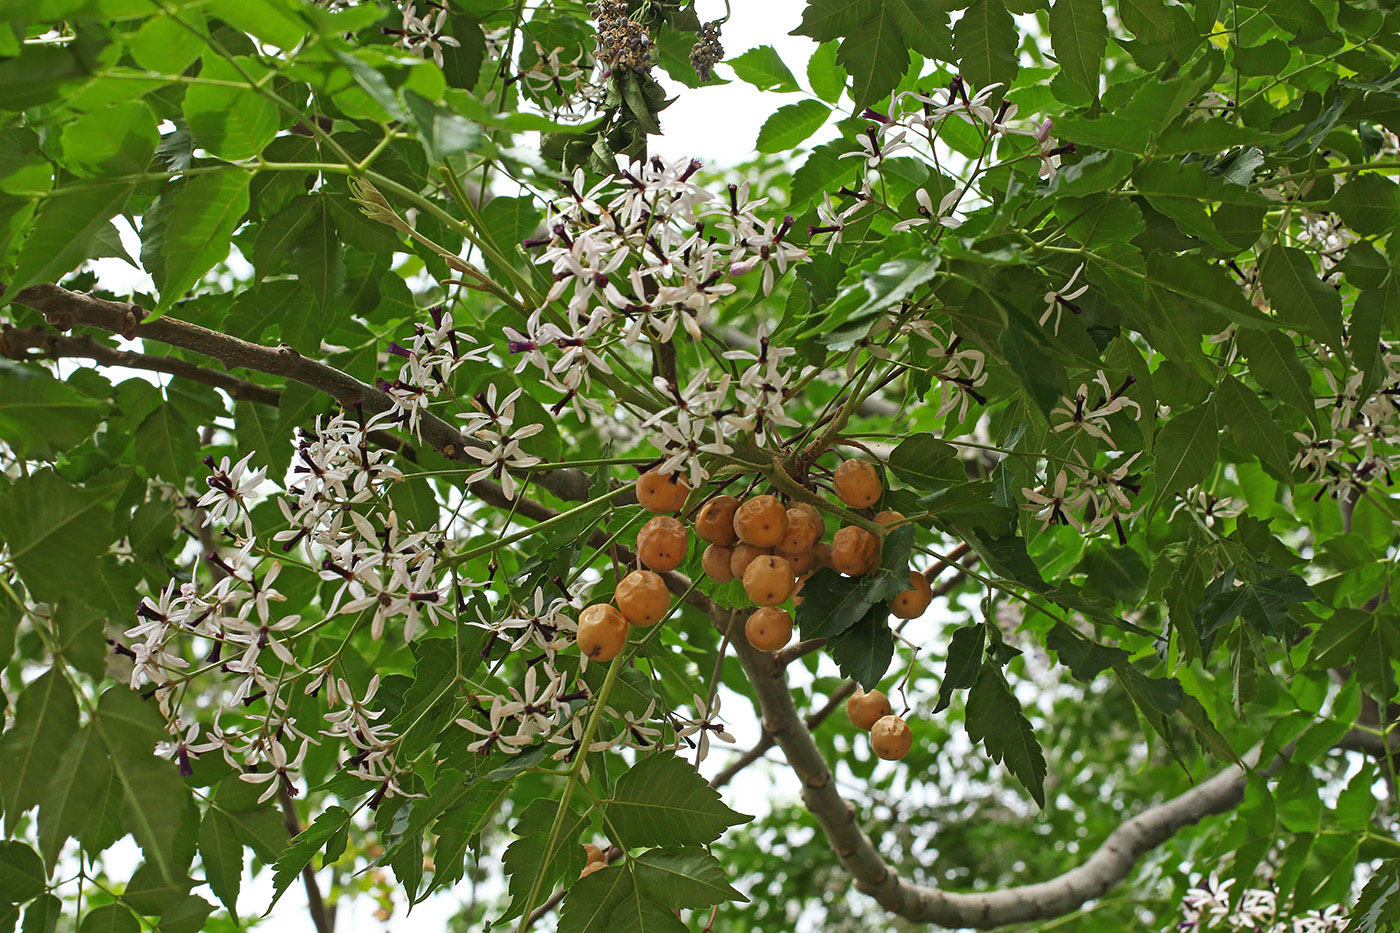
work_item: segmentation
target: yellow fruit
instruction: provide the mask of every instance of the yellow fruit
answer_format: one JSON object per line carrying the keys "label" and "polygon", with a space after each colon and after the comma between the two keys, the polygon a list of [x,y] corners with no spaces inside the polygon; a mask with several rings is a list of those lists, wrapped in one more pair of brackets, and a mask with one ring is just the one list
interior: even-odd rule
{"label": "yellow fruit", "polygon": [[790,598],[795,582],[795,576],[788,561],[781,557],[770,555],[756,557],[746,568],[742,578],[745,591],[748,596],[757,606],[776,606]]}
{"label": "yellow fruit", "polygon": [[847,460],[838,466],[833,476],[833,487],[838,498],[850,508],[867,508],[878,501],[883,491],[878,472],[874,464],[864,460]]}
{"label": "yellow fruit", "polygon": [[607,604],[595,604],[584,609],[579,618],[577,640],[581,652],[592,660],[603,662],[612,660],[626,645],[628,632],[627,620],[616,608]]}
{"label": "yellow fruit", "polygon": [[903,513],[896,510],[884,510],[875,515],[873,521],[878,524],[888,526],[898,525],[907,521],[906,517]]}
{"label": "yellow fruit", "polygon": [[619,610],[628,623],[639,626],[649,626],[661,620],[666,614],[670,605],[670,594],[663,580],[657,573],[647,570],[639,570],[631,572],[619,582],[615,591],[615,601]]}
{"label": "yellow fruit", "polygon": [[661,572],[675,570],[684,560],[688,545],[688,536],[685,528],[680,521],[673,517],[664,515],[652,518],[639,531],[637,541],[637,554],[642,563],[650,569]]}
{"label": "yellow fruit", "polygon": [[880,540],[875,534],[857,526],[845,526],[837,531],[833,539],[831,558],[833,568],[842,573],[852,576],[866,575],[874,571],[878,565],[881,547]]}
{"label": "yellow fruit", "polygon": [[735,578],[731,568],[731,561],[733,553],[731,548],[715,544],[709,544],[702,554],[702,567],[708,576],[715,582],[719,584],[726,584]]}
{"label": "yellow fruit", "polygon": [[931,603],[933,597],[931,585],[922,574],[913,571],[909,573],[910,589],[900,593],[889,602],[892,615],[902,619],[915,619],[922,615]]}
{"label": "yellow fruit", "polygon": [[728,547],[733,545],[738,539],[734,526],[734,515],[740,505],[740,500],[733,496],[723,495],[707,501],[701,508],[695,518],[695,531],[700,538],[710,543]]}
{"label": "yellow fruit", "polygon": [[754,559],[770,553],[768,549],[756,547],[752,545],[742,543],[733,547],[731,555],[731,572],[733,577],[741,578],[749,565]]}
{"label": "yellow fruit", "polygon": [[782,541],[786,533],[787,511],[779,500],[771,495],[759,495],[750,498],[740,505],[734,516],[734,528],[740,541],[762,548],[774,547]]}
{"label": "yellow fruit", "polygon": [[807,502],[795,502],[792,507],[809,515],[814,521],[818,529],[817,540],[823,538],[825,534],[825,515],[814,505]]}
{"label": "yellow fruit", "polygon": [[644,509],[659,514],[674,513],[682,509],[691,488],[679,473],[664,475],[654,470],[642,474],[636,482],[635,488],[637,499]]}
{"label": "yellow fruit", "polygon": [[746,622],[745,629],[747,639],[754,648],[763,651],[774,651],[786,645],[790,640],[793,630],[793,618],[786,610],[772,607],[764,607],[756,610],[751,614]]}
{"label": "yellow fruit", "polygon": [[904,758],[912,748],[913,738],[912,731],[902,718],[892,715],[886,715],[874,723],[871,729],[871,747],[877,756],[886,760],[898,760]]}
{"label": "yellow fruit", "polygon": [[777,546],[778,551],[785,554],[807,552],[816,545],[821,533],[821,527],[807,511],[796,508],[789,508],[786,513],[787,527],[784,537]]}
{"label": "yellow fruit", "polygon": [[858,687],[846,702],[846,711],[852,723],[860,730],[867,731],[880,719],[891,714],[892,709],[887,697],[882,691],[874,690],[867,692]]}

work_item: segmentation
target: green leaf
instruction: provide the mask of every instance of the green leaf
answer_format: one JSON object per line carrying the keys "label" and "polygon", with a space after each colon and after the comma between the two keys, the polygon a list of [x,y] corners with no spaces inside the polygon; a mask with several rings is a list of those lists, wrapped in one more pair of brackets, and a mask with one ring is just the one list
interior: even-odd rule
{"label": "green leaf", "polygon": [[1062,73],[1096,97],[1098,93],[1100,68],[1107,42],[1107,24],[1103,5],[1097,0],[1055,0],[1050,12],[1049,21],[1051,46],[1060,64]]}
{"label": "green leaf", "polygon": [[[164,74],[180,74],[204,53],[206,46],[196,38],[186,26],[172,17],[152,16],[127,42],[133,58],[142,69]],[[181,12],[183,20],[202,23],[203,14],[200,10],[188,8]]]}
{"label": "green leaf", "polygon": [[1002,0],[973,0],[954,27],[954,41],[961,74],[972,83],[974,90],[999,82],[1008,83],[1015,77],[1018,67],[1016,52],[1019,39],[1013,17],[1006,9]]}
{"label": "green leaf", "polygon": [[72,449],[91,435],[102,419],[106,406],[53,376],[43,368],[0,359],[0,436],[19,456],[48,459],[57,451]]}
{"label": "green leaf", "polygon": [[803,602],[796,610],[796,620],[805,638],[812,638],[838,635],[857,622],[868,612],[873,600],[863,581],[845,578],[828,568],[821,568],[809,578],[802,591]]}
{"label": "green leaf", "polygon": [[969,738],[981,742],[992,761],[1003,762],[1042,809],[1045,805],[1044,788],[1046,765],[1042,751],[1016,697],[1012,692],[999,666],[989,660],[984,665],[967,698],[965,716]]}
{"label": "green leaf", "polygon": [[882,5],[895,20],[905,44],[909,49],[927,58],[948,61],[953,59],[952,37],[947,22],[947,8],[935,0],[884,0]]}
{"label": "green leaf", "polygon": [[1071,676],[1084,683],[1090,683],[1106,671],[1129,660],[1129,654],[1121,649],[1104,645],[1083,636],[1063,623],[1056,623],[1046,638],[1046,647],[1055,652],[1060,662],[1070,668]]}
{"label": "green leaf", "polygon": [[1261,285],[1274,310],[1290,327],[1328,344],[1340,355],[1344,352],[1340,296],[1335,289],[1320,280],[1309,257],[1299,249],[1275,245],[1263,256],[1260,273]]}
{"label": "green leaf", "polygon": [[245,31],[270,44],[284,50],[290,50],[299,44],[307,35],[307,26],[294,5],[278,0],[211,0],[207,8],[211,14],[241,30]]}
{"label": "green leaf", "polygon": [[135,187],[130,181],[68,187],[54,192],[41,203],[35,218],[33,231],[24,242],[15,261],[15,271],[5,293],[9,297],[24,288],[37,283],[56,282],[64,275],[72,271],[88,257],[89,248],[97,236],[108,228],[110,219],[122,210]]}
{"label": "green leaf", "polygon": [[20,54],[0,60],[0,111],[22,111],[51,100],[91,76],[93,62],[88,54],[96,51],[88,41],[69,44],[25,44]]}
{"label": "green leaf", "polygon": [[1227,374],[1217,388],[1218,398],[1229,431],[1244,450],[1252,454],[1278,478],[1287,479],[1291,474],[1288,440],[1270,412],[1259,399],[1258,394],[1249,390],[1235,378]]}
{"label": "green leaf", "polygon": [[819,101],[809,99],[779,108],[765,122],[759,132],[755,147],[760,152],[773,153],[795,148],[819,129],[825,122],[830,113],[829,108]]}
{"label": "green leaf", "polygon": [[334,805],[327,808],[304,830],[296,836],[277,859],[273,878],[274,888],[273,904],[321,851],[329,845],[335,845],[335,840],[347,831],[350,821],[350,813],[342,807]]}
{"label": "green leaf", "polygon": [[762,90],[783,93],[792,93],[800,90],[795,77],[772,46],[762,45],[748,50],[741,55],[726,62],[740,79]]}
{"label": "green leaf", "polygon": [[96,725],[90,724],[72,737],[51,771],[44,772],[44,784],[38,815],[40,851],[49,865],[55,864],[64,843],[69,837],[78,837],[100,813],[94,811],[93,801],[100,799],[111,779],[112,769]]}
{"label": "green leaf", "polygon": [[982,666],[986,633],[983,624],[973,623],[959,628],[953,632],[949,644],[944,676],[940,688],[935,713],[941,712],[949,706],[955,690],[968,688],[975,683]]}
{"label": "green leaf", "polygon": [[1173,418],[1157,435],[1154,451],[1158,483],[1152,503],[1153,512],[1163,502],[1205,480],[1216,464],[1219,445],[1218,437],[1219,429],[1215,404],[1209,401]]}
{"label": "green leaf", "polygon": [[894,637],[888,622],[888,606],[883,603],[873,604],[862,619],[839,634],[828,639],[826,650],[845,677],[855,680],[868,690],[876,688],[888,669],[893,658]]}
{"label": "green leaf", "polygon": [[803,164],[793,173],[791,189],[791,207],[797,211],[813,201],[820,200],[823,194],[835,191],[843,182],[854,178],[857,169],[852,160],[838,158],[848,148],[843,141],[837,140],[814,147]]}
{"label": "green leaf", "polygon": [[198,895],[189,894],[168,906],[161,912],[160,933],[199,933],[206,929],[206,921],[214,909],[213,905]]}
{"label": "green leaf", "polygon": [[677,918],[673,910],[652,899],[640,885],[638,874],[629,864],[604,868],[569,885],[558,927],[559,933],[685,933],[689,928]]}
{"label": "green leaf", "polygon": [[817,97],[831,104],[836,104],[844,91],[848,78],[846,71],[837,61],[838,43],[829,41],[821,44],[809,60],[807,68],[807,80]]}
{"label": "green leaf", "polygon": [[197,467],[199,443],[198,433],[194,427],[184,420],[172,404],[160,404],[138,427],[133,438],[144,466],[153,474],[181,486]]}
{"label": "green leaf", "polygon": [[242,173],[219,173],[196,176],[188,180],[173,196],[164,218],[161,266],[156,277],[156,284],[161,296],[156,312],[164,313],[217,264],[227,258],[232,234],[248,210],[250,174]]}
{"label": "green leaf", "polygon": [[20,933],[54,933],[63,912],[63,902],[57,897],[51,894],[46,894],[30,903],[26,909]]}
{"label": "green leaf", "polygon": [[1400,922],[1400,859],[1391,859],[1381,864],[1368,881],[1350,914],[1350,920],[1343,933],[1384,933]]}
{"label": "green leaf", "polygon": [[[278,129],[278,112],[276,104],[253,89],[234,64],[223,59],[205,57],[199,77],[225,84],[193,84],[187,88],[182,105],[186,123],[196,144],[220,158],[230,161],[248,159],[260,153],[273,139]],[[264,70],[250,58],[241,57],[234,60],[256,78]],[[243,181],[245,188],[249,176],[240,172]]]}
{"label": "green leaf", "polygon": [[1377,173],[1366,173],[1358,175],[1333,195],[1331,207],[1353,231],[1366,235],[1382,235],[1400,228],[1400,186]]}
{"label": "green leaf", "polygon": [[606,822],[617,834],[617,841],[624,846],[703,845],[714,841],[730,826],[747,822],[753,818],[737,813],[722,803],[719,795],[691,765],[668,751],[642,758],[617,780],[612,798],[605,804]]}
{"label": "green leaf", "polygon": [[872,17],[844,39],[838,51],[838,61],[853,78],[852,96],[857,113],[865,107],[873,105],[895,88],[909,66],[909,55],[903,38],[888,4],[879,2]]}
{"label": "green leaf", "polygon": [[792,31],[792,35],[807,35],[819,41],[842,39],[853,32],[876,12],[879,6],[879,0],[811,0],[805,7],[801,24]]}
{"label": "green leaf", "polygon": [[956,449],[931,433],[919,433],[906,438],[891,453],[888,459],[888,467],[899,478],[920,491],[936,490],[966,478],[966,474],[958,458]]}
{"label": "green leaf", "polygon": [[141,925],[127,908],[116,904],[105,904],[92,909],[87,912],[78,928],[78,933],[140,933]]}
{"label": "green leaf", "polygon": [[410,117],[418,129],[418,135],[430,162],[435,165],[474,149],[481,140],[481,130],[474,124],[448,108],[439,105],[410,90],[405,90],[404,97]]}
{"label": "green leaf", "polygon": [[227,816],[212,805],[204,814],[199,831],[197,845],[206,881],[237,923],[236,905],[241,883],[243,868],[243,858],[242,847]]}
{"label": "green leaf", "polygon": [[638,886],[653,899],[671,909],[697,909],[734,901],[748,900],[729,884],[723,867],[715,856],[700,848],[659,848],[650,850],[632,860]]}
{"label": "green leaf", "polygon": [[1309,376],[1298,357],[1298,351],[1288,336],[1276,330],[1263,330],[1241,329],[1236,336],[1237,342],[1248,363],[1251,376],[1267,391],[1280,401],[1307,415],[1311,419],[1315,419],[1314,397]]}
{"label": "green leaf", "polygon": [[294,198],[283,208],[260,225],[250,258],[259,275],[264,277],[278,270],[287,262],[303,231],[312,221],[321,209],[322,195],[302,195]]}
{"label": "green leaf", "polygon": [[0,842],[0,902],[13,904],[25,902],[43,893],[47,886],[47,876],[40,858],[29,845],[20,841],[6,840]]}
{"label": "green leaf", "polygon": [[526,806],[512,828],[517,838],[507,847],[503,860],[504,871],[509,875],[510,905],[500,919],[506,921],[521,914],[532,889],[551,890],[564,880],[577,878],[587,859],[578,838],[590,820],[589,811],[572,806],[566,808],[551,850],[549,846],[560,802],[547,798],[536,798]]}
{"label": "green leaf", "polygon": [[65,126],[61,138],[64,160],[83,174],[132,174],[146,171],[160,138],[156,116],[142,101],[127,101],[109,105],[80,116]]}
{"label": "green leaf", "polygon": [[60,759],[77,730],[77,704],[67,680],[56,670],[51,668],[25,686],[16,703],[14,719],[9,728],[0,738],[0,760],[6,763],[0,770],[0,796],[11,825],[27,810],[41,801]]}

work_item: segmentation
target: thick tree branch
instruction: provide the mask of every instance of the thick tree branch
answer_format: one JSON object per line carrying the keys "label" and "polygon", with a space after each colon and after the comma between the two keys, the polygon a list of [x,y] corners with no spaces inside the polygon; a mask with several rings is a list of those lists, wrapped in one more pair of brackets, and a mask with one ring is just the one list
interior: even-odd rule
{"label": "thick tree branch", "polygon": [[[242,368],[279,376],[324,392],[344,404],[359,401],[370,414],[377,414],[393,407],[387,394],[325,363],[306,358],[289,346],[269,348],[167,316],[146,322],[147,312],[135,304],[108,300],[47,284],[23,289],[12,300],[41,312],[50,325],[64,331],[83,325],[122,335],[129,339],[140,338],[187,350],[217,360],[228,368]],[[464,460],[467,439],[444,419],[426,412],[420,421],[420,437],[451,460]],[[535,475],[534,482],[565,501],[586,501],[592,482],[587,472],[574,469],[546,470]]]}

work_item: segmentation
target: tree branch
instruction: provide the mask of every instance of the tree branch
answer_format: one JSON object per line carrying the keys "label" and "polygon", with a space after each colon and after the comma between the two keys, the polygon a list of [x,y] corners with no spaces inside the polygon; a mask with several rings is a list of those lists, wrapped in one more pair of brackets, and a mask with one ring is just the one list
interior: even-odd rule
{"label": "tree branch", "polygon": [[[122,335],[128,339],[141,338],[188,350],[217,360],[227,368],[243,368],[286,378],[326,393],[343,404],[360,401],[368,413],[377,414],[393,407],[387,394],[327,364],[306,358],[288,345],[271,349],[165,315],[147,323],[147,311],[132,303],[111,301],[49,284],[24,288],[12,300],[41,312],[49,324],[64,332],[83,325]],[[439,416],[424,412],[420,424],[421,437],[450,460],[465,460],[466,437]],[[587,501],[592,479],[581,469],[560,469],[535,473],[533,481],[563,500]]]}
{"label": "tree branch", "polygon": [[[301,873],[308,900],[308,908],[317,933],[334,933],[334,912],[328,912],[312,867],[307,863]],[[290,838],[294,838],[303,830],[291,796],[284,787],[279,792],[279,799],[284,816],[284,823]]]}

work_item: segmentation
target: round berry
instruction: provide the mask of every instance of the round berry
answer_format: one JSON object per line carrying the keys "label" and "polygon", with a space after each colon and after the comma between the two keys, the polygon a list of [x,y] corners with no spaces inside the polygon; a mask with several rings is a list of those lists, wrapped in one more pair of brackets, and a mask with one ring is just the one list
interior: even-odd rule
{"label": "round berry", "polygon": [[760,556],[764,556],[770,553],[768,549],[742,543],[733,547],[731,554],[731,561],[730,565],[732,577],[741,578],[751,562]]}
{"label": "round berry", "polygon": [[690,490],[689,485],[679,473],[663,474],[654,469],[640,475],[635,486],[637,500],[643,508],[654,513],[662,514],[675,513],[683,507]]}
{"label": "round berry", "polygon": [[846,460],[838,466],[833,476],[833,486],[836,494],[841,501],[852,508],[866,508],[878,501],[883,491],[877,469],[871,462],[863,460]]}
{"label": "round berry", "polygon": [[642,563],[650,569],[662,572],[675,570],[685,558],[688,544],[687,531],[680,521],[670,516],[658,516],[649,520],[638,533],[637,544],[637,554]]}
{"label": "round berry", "polygon": [[775,606],[787,600],[791,595],[796,578],[787,559],[778,556],[766,555],[755,558],[746,568],[743,575],[743,583],[746,594],[758,606]]}
{"label": "round berry", "polygon": [[823,543],[818,543],[812,550],[813,563],[814,567],[825,567],[829,568],[833,566],[831,557],[832,551],[831,545]]}
{"label": "round berry", "polygon": [[846,701],[846,712],[853,725],[863,731],[869,731],[878,720],[892,713],[892,708],[885,694],[879,690],[873,690],[868,693],[862,688],[858,688]]}
{"label": "round berry", "polygon": [[874,534],[857,526],[845,526],[837,531],[834,537],[831,553],[832,567],[841,573],[853,576],[865,575],[874,571],[878,564],[881,548],[880,539]]}
{"label": "round berry", "polygon": [[763,607],[754,611],[746,621],[745,630],[747,638],[751,646],[762,651],[774,651],[786,645],[790,640],[793,630],[793,618],[785,609],[771,607]]}
{"label": "round berry", "polygon": [[779,552],[790,564],[794,573],[799,575],[808,573],[814,566],[814,552],[810,550],[795,554],[783,552]]}
{"label": "round berry", "polygon": [[715,582],[719,584],[729,583],[735,576],[731,568],[732,550],[728,547],[721,546],[717,544],[709,544],[702,554],[702,567],[708,576]]}
{"label": "round berry", "polygon": [[808,552],[817,542],[821,533],[821,529],[817,522],[806,511],[795,508],[789,508],[786,513],[787,525],[785,535],[776,548],[781,554]]}
{"label": "round berry", "polygon": [[577,639],[581,652],[592,660],[603,662],[612,660],[626,645],[628,633],[627,621],[617,609],[607,604],[595,604],[584,609],[579,615]]}
{"label": "round berry", "polygon": [[902,718],[892,715],[886,715],[874,723],[871,729],[871,747],[877,756],[886,760],[899,760],[905,757],[912,748],[913,740],[912,731]]}
{"label": "round berry", "polygon": [[906,516],[897,510],[884,510],[875,515],[873,521],[878,524],[885,526],[896,526],[907,521]]}
{"label": "round berry", "polygon": [[818,529],[817,540],[820,540],[825,534],[825,517],[821,511],[814,505],[808,502],[795,502],[792,507],[809,515],[814,521]]}
{"label": "round berry", "polygon": [[901,592],[890,601],[891,614],[901,619],[914,619],[920,617],[930,605],[933,597],[931,585],[923,574],[911,571],[909,575],[910,589]]}
{"label": "round berry", "polygon": [[706,502],[699,511],[694,522],[695,531],[700,538],[708,542],[726,547],[731,546],[739,539],[734,529],[734,516],[740,505],[740,500],[733,496],[721,495]]}
{"label": "round berry", "polygon": [[767,548],[777,546],[785,537],[787,522],[787,511],[776,497],[764,494],[752,497],[741,504],[734,515],[734,528],[741,541],[759,547]]}
{"label": "round berry", "polygon": [[638,626],[649,626],[661,620],[666,614],[670,606],[670,594],[663,580],[658,574],[648,570],[638,570],[630,573],[619,582],[615,591],[615,602],[622,615],[630,624]]}

